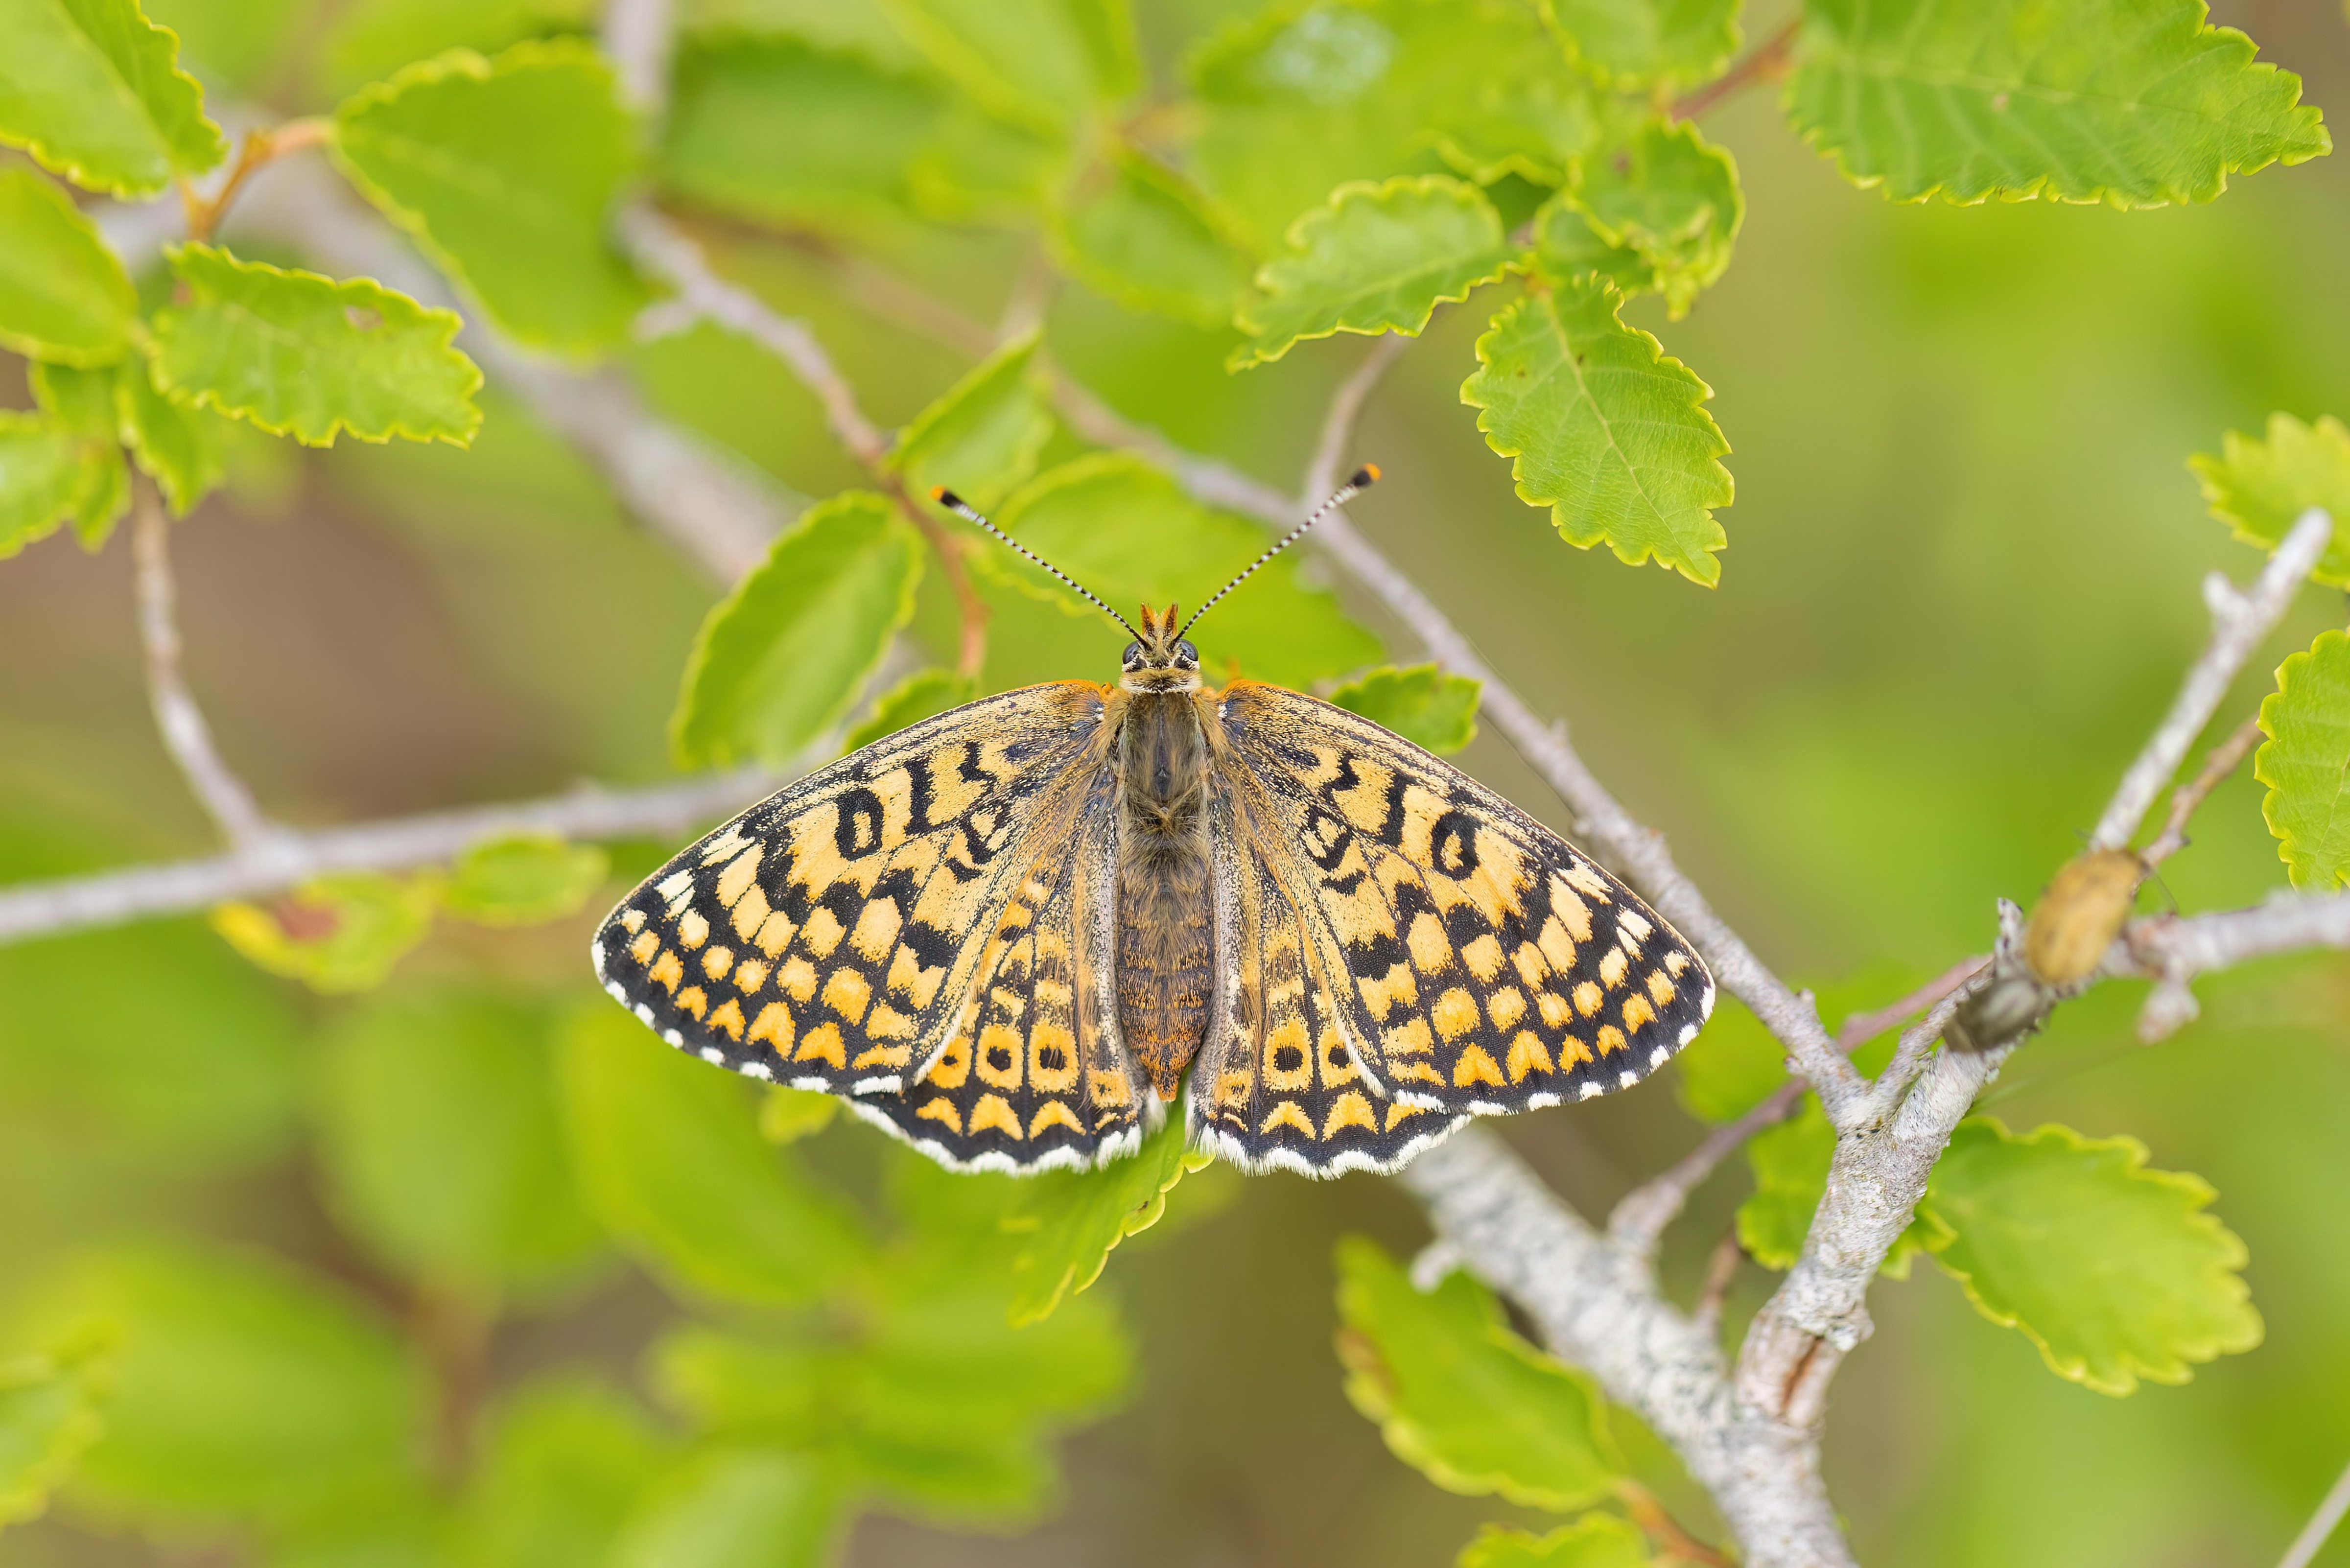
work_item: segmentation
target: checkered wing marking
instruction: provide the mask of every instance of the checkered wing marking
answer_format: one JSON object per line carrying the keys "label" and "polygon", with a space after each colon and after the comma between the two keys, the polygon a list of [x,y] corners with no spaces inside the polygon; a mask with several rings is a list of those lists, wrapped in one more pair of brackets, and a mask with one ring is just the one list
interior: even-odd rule
{"label": "checkered wing marking", "polygon": [[1066,833],[1071,813],[1101,767],[1102,687],[1067,681],[1002,693],[931,718],[808,774],[676,857],[618,906],[596,935],[593,957],[608,990],[673,1045],[756,1077],[839,1093],[895,1089],[929,1060],[964,1009],[999,912],[1013,896],[1036,846]]}
{"label": "checkered wing marking", "polygon": [[942,1054],[923,1075],[902,1092],[862,1095],[849,1102],[858,1112],[952,1168],[1022,1171],[1091,1165],[1136,1150],[1145,1124],[1155,1126],[1164,1112],[1105,1017],[1114,1016],[1110,887],[1117,861],[1112,782],[1106,773],[1081,808],[1073,831],[1038,851],[993,925],[974,991]]}
{"label": "checkered wing marking", "polygon": [[1305,914],[1264,859],[1243,842],[1232,844],[1235,913],[1230,1018],[1215,1023],[1191,1075],[1189,1110],[1191,1140],[1247,1171],[1284,1168],[1312,1176],[1335,1176],[1352,1169],[1391,1170],[1461,1124],[1466,1116],[1384,1095],[1367,1075],[1349,1042],[1342,1007]]}
{"label": "checkered wing marking", "polygon": [[1475,1115],[1505,1113],[1604,1093],[1639,1082],[1695,1035],[1713,1003],[1714,982],[1693,950],[1633,893],[1565,841],[1458,770],[1367,720],[1295,691],[1240,681],[1223,694],[1218,709],[1244,819],[1274,875],[1298,900],[1333,971],[1351,976],[1351,1013],[1371,1070],[1398,1100]]}

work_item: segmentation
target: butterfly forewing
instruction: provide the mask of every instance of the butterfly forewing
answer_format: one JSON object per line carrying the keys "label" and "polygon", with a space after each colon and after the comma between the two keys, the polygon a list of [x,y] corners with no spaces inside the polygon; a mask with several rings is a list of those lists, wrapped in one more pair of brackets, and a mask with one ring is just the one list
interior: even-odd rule
{"label": "butterfly forewing", "polygon": [[1331,971],[1347,974],[1345,1014],[1369,1071],[1399,1102],[1474,1115],[1515,1111],[1636,1084],[1694,1036],[1712,1007],[1714,984],[1694,951],[1629,890],[1562,839],[1454,768],[1364,719],[1293,691],[1237,681],[1217,704],[1242,832],[1298,906]]}
{"label": "butterfly forewing", "polygon": [[937,716],[809,774],[674,857],[617,908],[595,937],[594,960],[606,988],[671,1044],[760,1078],[838,1093],[892,1091],[928,1064],[926,1055],[964,1006],[1001,914],[1040,853],[1061,851],[1088,784],[1097,774],[1104,689],[1080,681],[1003,692]]}

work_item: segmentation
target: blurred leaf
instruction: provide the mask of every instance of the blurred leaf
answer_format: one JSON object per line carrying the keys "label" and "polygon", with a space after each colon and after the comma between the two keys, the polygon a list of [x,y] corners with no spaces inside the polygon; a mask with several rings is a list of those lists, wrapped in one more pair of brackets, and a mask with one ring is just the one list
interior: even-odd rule
{"label": "blurred leaf", "polygon": [[88,510],[106,482],[106,464],[120,467],[110,448],[68,430],[52,419],[0,409],[0,560],[50,534],[77,512]]}
{"label": "blurred leaf", "polygon": [[316,274],[245,262],[213,246],[188,244],[167,250],[176,281],[172,303],[155,314],[155,381],[168,393],[314,445],[330,445],[340,429],[376,442],[396,435],[466,445],[482,419],[473,399],[482,381],[481,371],[450,343],[461,325],[455,313],[427,308],[366,278],[338,283]]}
{"label": "blurred leaf", "polygon": [[635,129],[619,100],[610,67],[588,43],[564,42],[520,44],[492,61],[463,49],[413,67],[345,103],[336,113],[334,148],[343,170],[377,207],[416,237],[442,269],[467,288],[501,327],[521,341],[575,355],[589,354],[622,340],[650,294],[608,233],[614,206],[634,162]]}
{"label": "blurred leaf", "polygon": [[934,87],[862,55],[820,49],[792,39],[723,36],[688,45],[679,61],[674,97],[657,162],[664,184],[695,202],[764,222],[837,223],[841,217],[900,204],[909,200],[908,174],[945,112]]}
{"label": "blurred leaf", "polygon": [[1184,178],[1148,157],[1121,147],[1073,190],[1055,213],[1050,234],[1058,264],[1082,284],[1127,309],[1161,313],[1208,327],[1229,326],[1249,269],[1200,193]]}
{"label": "blurred leaf", "polygon": [[943,485],[983,512],[993,510],[1013,488],[1035,474],[1040,452],[1053,432],[1053,421],[1043,401],[1033,364],[1038,336],[1032,332],[995,351],[910,421],[899,434],[887,462],[914,496],[924,497]]}
{"label": "blurred leaf", "polygon": [[1256,275],[1257,296],[1243,302],[1236,324],[1255,340],[1234,351],[1228,365],[1236,370],[1279,358],[1297,341],[1345,332],[1376,335],[1390,330],[1414,336],[1425,327],[1437,304],[1464,300],[1475,286],[1501,276],[1513,256],[1494,208],[1476,188],[1449,177],[1430,175],[1342,186],[1321,207],[1302,216],[1289,233],[1289,254],[1268,262]]}
{"label": "blurred leaf", "polygon": [[1711,513],[1732,501],[1732,480],[1719,460],[1730,448],[1702,404],[1711,390],[1646,333],[1620,323],[1620,294],[1603,279],[1588,279],[1555,287],[1533,287],[1497,316],[1476,347],[1481,367],[1461,387],[1461,400],[1481,410],[1477,423],[1494,452],[1512,459],[1517,495],[1531,506],[1547,506],[1563,538],[1580,548],[1605,543],[1627,565],[1651,558],[1707,587],[1718,582],[1725,535]]}
{"label": "blurred leaf", "polygon": [[906,170],[905,178],[912,206],[921,214],[939,222],[1005,223],[1024,228],[1049,206],[1065,180],[1071,150],[1048,135],[992,117],[966,100],[953,98],[941,106],[932,130]]}
{"label": "blurred leaf", "polygon": [[[1075,460],[1041,475],[1007,501],[996,520],[1000,527],[1131,617],[1133,606],[1201,602],[1257,557],[1268,541],[1263,530],[1242,519],[1199,505],[1164,474],[1128,453],[1099,453]],[[1378,660],[1380,649],[1371,635],[1347,618],[1331,594],[1303,584],[1292,558],[1273,561],[1219,607],[1204,628],[1202,667],[1210,671],[1242,670],[1253,678],[1302,688]],[[1045,574],[1002,549],[971,556],[974,569],[1084,618],[1098,614]],[[1125,637],[1104,649],[1106,665]]]}
{"label": "blurred leaf", "polygon": [[76,1494],[144,1521],[207,1521],[288,1514],[403,1475],[415,1459],[422,1409],[422,1374],[396,1337],[329,1287],[274,1262],[185,1245],[121,1246],[81,1254],[34,1288],[27,1311],[31,1323],[53,1332],[88,1323],[111,1324],[122,1336],[105,1435],[88,1453],[72,1484]]}
{"label": "blurred leaf", "polygon": [[227,149],[219,129],[203,113],[201,87],[176,64],[178,39],[169,31],[146,21],[134,0],[0,0],[0,31],[9,45],[0,55],[0,144],[22,147],[45,167],[88,189],[128,198],[158,194],[174,177],[200,174],[219,161]]}
{"label": "blurred leaf", "polygon": [[185,60],[216,88],[250,98],[263,95],[289,49],[307,42],[295,18],[304,0],[144,0],[143,8],[151,19],[177,34]]}
{"label": "blurred leaf", "polygon": [[859,1265],[865,1246],[851,1213],[762,1140],[739,1082],[668,1047],[625,1012],[600,1006],[575,1020],[560,1046],[559,1069],[571,1149],[591,1208],[610,1231],[676,1283],[699,1293],[751,1303],[794,1303],[820,1294]]}
{"label": "blurred leaf", "polygon": [[484,925],[510,926],[538,924],[564,918],[578,910],[603,882],[610,867],[608,855],[596,846],[572,843],[554,834],[518,832],[478,842],[459,856],[442,898],[443,909],[455,917]]}
{"label": "blurred leaf", "polygon": [[750,35],[795,38],[834,50],[862,54],[878,63],[899,68],[919,67],[920,57],[890,21],[883,0],[688,0],[681,8],[681,24],[689,34],[717,36]]}
{"label": "blurred leaf", "polygon": [[712,766],[753,758],[784,765],[848,711],[858,691],[880,663],[890,639],[910,618],[921,562],[917,537],[885,496],[853,490],[817,504],[775,540],[765,557],[703,620],[688,663],[671,729],[672,749],[681,763]]}
{"label": "blurred leaf", "polygon": [[2241,1273],[2248,1254],[2241,1241],[2203,1209],[2216,1194],[2195,1175],[2146,1169],[2147,1147],[2133,1138],[2090,1139],[2058,1124],[2014,1136],[1994,1118],[1977,1116],[1961,1123],[1930,1179],[1925,1207],[1946,1232],[1933,1246],[1937,1262],[1964,1285],[1968,1297],[1986,1317],[2025,1333],[2057,1375],[2108,1395],[2127,1395],[2141,1378],[2171,1385],[2189,1381],[2191,1364],[2251,1349],[2261,1342],[2263,1328]]}
{"label": "blurred leaf", "polygon": [[[119,447],[126,433],[120,429],[115,395],[116,380],[135,367],[78,368],[35,360],[26,367],[28,388],[53,427],[75,439],[69,451],[35,438],[22,441],[17,452],[26,469],[18,497],[29,509],[19,517],[37,517],[45,493],[65,493],[64,513],[26,527],[10,545],[7,523],[0,520],[0,558],[54,530],[60,521],[69,522],[85,551],[100,548],[130,503],[129,473]],[[0,412],[0,498],[8,491],[6,432],[14,421]],[[7,501],[0,499],[0,516],[6,514]],[[62,466],[52,470],[47,465],[62,458]]]}
{"label": "blurred leaf", "polygon": [[1336,705],[1361,715],[1437,754],[1451,754],[1464,749],[1475,734],[1480,683],[1472,679],[1445,673],[1434,662],[1407,667],[1381,666],[1332,691],[1329,700]]}
{"label": "blurred leaf", "polygon": [[577,1568],[608,1562],[638,1501],[673,1459],[669,1443],[633,1403],[600,1384],[579,1376],[527,1385],[500,1410],[460,1509],[454,1562],[465,1568]]}
{"label": "blurred leaf", "polygon": [[1990,0],[1952,7],[1927,0],[1819,0],[1808,5],[1786,100],[1794,127],[1856,184],[1879,185],[1896,201],[2051,198],[2133,207],[2211,200],[2231,174],[2320,156],[2331,148],[2317,109],[2299,105],[2300,78],[2254,58],[2254,43],[2236,29],[2208,26],[2203,0],[2088,0],[2057,18],[2033,0]]}
{"label": "blurred leaf", "polygon": [[319,1153],[337,1212],[378,1255],[428,1286],[458,1290],[470,1302],[486,1306],[576,1273],[601,1240],[574,1181],[555,1096],[549,1023],[543,1010],[479,992],[443,990],[374,1002],[348,1020],[333,1038],[322,1061]]}
{"label": "blurred leaf", "polygon": [[790,1144],[821,1130],[836,1119],[843,1102],[830,1094],[778,1085],[769,1088],[761,1099],[757,1119],[759,1134],[772,1144]]}
{"label": "blurred leaf", "polygon": [[449,1568],[451,1546],[447,1512],[434,1491],[420,1479],[408,1483],[377,1488],[369,1493],[337,1501],[334,1504],[273,1531],[266,1550],[257,1557],[257,1568]]}
{"label": "blurred leaf", "polygon": [[1806,1094],[1793,1116],[1756,1133],[1745,1145],[1755,1189],[1737,1210],[1735,1223],[1740,1244],[1762,1267],[1783,1272],[1794,1265],[1824,1193],[1836,1139],[1815,1096]]}
{"label": "blurred leaf", "polygon": [[931,716],[971,700],[975,694],[973,682],[949,670],[931,666],[916,671],[875,699],[868,716],[848,732],[843,745],[844,753],[853,752]]}
{"label": "blurred leaf", "polygon": [[831,1546],[841,1524],[841,1504],[833,1485],[816,1464],[789,1453],[756,1449],[718,1448],[696,1456],[668,1479],[634,1519],[609,1561],[616,1568],[820,1568],[831,1560]]}
{"label": "blurred leaf", "polygon": [[1575,200],[1597,240],[1607,247],[1628,249],[1640,257],[1650,272],[1642,286],[1660,292],[1674,320],[1685,316],[1699,293],[1720,277],[1730,261],[1732,242],[1742,221],[1745,203],[1730,154],[1701,138],[1693,123],[1647,118],[1626,129],[1589,160]]}
{"label": "blurred leaf", "polygon": [[98,1146],[119,1157],[154,1161],[182,1180],[227,1161],[251,1163],[279,1152],[289,1139],[297,1106],[305,1043],[286,992],[228,952],[193,921],[170,921],[80,934],[0,950],[0,1102],[69,1140]]}
{"label": "blurred leaf", "polygon": [[1571,283],[1595,274],[1614,283],[1627,297],[1650,287],[1655,273],[1648,261],[1630,246],[1616,243],[1601,234],[1593,216],[1581,205],[1572,189],[1561,190],[1543,204],[1533,220],[1535,266],[1555,284]]}
{"label": "blurred leaf", "polygon": [[36,360],[26,365],[26,383],[37,407],[53,417],[61,427],[110,446],[120,439],[120,421],[114,389],[120,367],[80,368]]}
{"label": "blurred leaf", "polygon": [[1433,1292],[1421,1293],[1386,1253],[1366,1239],[1348,1237],[1337,1245],[1338,1355],[1347,1369],[1345,1393],[1359,1412],[1377,1424],[1391,1451],[1448,1490],[1471,1495],[1497,1492],[1515,1503],[1563,1511],[1583,1508],[1607,1496],[1621,1466],[1607,1431],[1604,1402],[1584,1376],[1551,1359],[1509,1329],[1490,1293],[1464,1272],[1450,1272]]}
{"label": "blurred leaf", "polygon": [[1044,1320],[1067,1298],[1086,1290],[1101,1275],[1108,1254],[1124,1240],[1154,1225],[1165,1212],[1168,1194],[1188,1171],[1205,1166],[1208,1157],[1187,1154],[1182,1116],[1168,1116],[1159,1128],[1145,1137],[1139,1152],[1091,1170],[1045,1172],[1027,1179],[1003,1223],[1023,1238],[1014,1263],[1014,1288],[1008,1320],[1016,1326]]}
{"label": "blurred leaf", "polygon": [[1539,1538],[1524,1532],[1489,1523],[1456,1559],[1456,1568],[1647,1568],[1653,1562],[1640,1531],[1627,1521],[1609,1514],[1593,1513]]}
{"label": "blurred leaf", "polygon": [[1738,46],[1737,0],[1541,0],[1576,59],[1603,84],[1621,89],[1661,84],[1692,85],[1719,76]]}
{"label": "blurred leaf", "polygon": [[95,1330],[72,1336],[53,1351],[0,1359],[0,1527],[40,1516],[49,1498],[104,1428],[104,1408],[110,1387],[115,1357],[111,1334]]}
{"label": "blurred leaf", "polygon": [[2266,740],[2254,757],[2254,778],[2269,786],[2262,810],[2294,887],[2329,892],[2350,881],[2350,637],[2337,629],[2322,633],[2307,650],[2290,655],[2277,670],[2278,690],[2263,701],[2259,720]]}
{"label": "blurred leaf", "polygon": [[132,450],[141,470],[156,481],[174,516],[183,516],[224,479],[224,469],[214,438],[213,415],[173,403],[153,386],[149,363],[141,358],[120,367],[111,389],[121,441]]}
{"label": "blurred leaf", "polygon": [[2264,441],[2226,431],[2219,457],[2201,453],[2189,460],[2213,516],[2230,524],[2235,538],[2273,551],[2303,513],[2312,507],[2324,507],[2336,522],[2332,540],[2312,576],[2317,582],[2350,588],[2350,431],[2332,416],[2321,416],[2313,426],[2282,412],[2271,414]]}
{"label": "blurred leaf", "polygon": [[126,352],[137,304],[129,276],[91,222],[56,184],[26,168],[0,169],[0,346],[30,358],[87,366],[111,362]]}
{"label": "blurred leaf", "polygon": [[210,916],[213,929],[256,966],[328,993],[365,991],[383,983],[397,962],[429,934],[441,888],[437,878],[361,872],[337,873],[313,879],[268,907],[236,901],[218,906]]}
{"label": "blurred leaf", "polygon": [[1140,74],[1127,0],[887,0],[885,9],[903,36],[923,53],[931,66],[994,115],[1049,134],[1064,131],[1092,109],[1129,96],[1138,87]]}
{"label": "blurred leaf", "polygon": [[1678,1099],[1694,1117],[1711,1124],[1729,1123],[1761,1103],[1786,1081],[1786,1051],[1744,1004],[1724,992],[1719,998],[1719,1005],[1694,1042],[1674,1057]]}
{"label": "blurred leaf", "polygon": [[358,0],[335,11],[322,47],[326,92],[338,99],[391,75],[402,67],[459,47],[491,54],[528,39],[592,29],[599,12],[594,0]]}

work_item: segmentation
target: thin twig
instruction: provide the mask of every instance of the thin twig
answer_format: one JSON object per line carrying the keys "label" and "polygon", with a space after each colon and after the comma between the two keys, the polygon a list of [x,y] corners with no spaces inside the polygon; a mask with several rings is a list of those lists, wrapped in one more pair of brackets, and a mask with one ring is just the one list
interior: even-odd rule
{"label": "thin twig", "polygon": [[1675,101],[1669,111],[1672,119],[1684,120],[1697,118],[1756,82],[1783,80],[1787,72],[1793,47],[1800,32],[1802,18],[1800,15],[1732,66],[1721,77]]}
{"label": "thin twig", "polygon": [[323,117],[309,117],[246,130],[241,140],[238,154],[211,197],[201,196],[192,184],[182,181],[180,189],[188,236],[200,242],[211,239],[218,224],[255,171],[277,157],[327,142],[331,133],[331,123]]}
{"label": "thin twig", "polygon": [[161,495],[143,474],[133,484],[133,547],[139,631],[144,653],[149,697],[163,742],[188,784],[230,844],[244,851],[263,854],[279,835],[249,790],[221,756],[205,717],[187,687],[181,666],[182,646],[176,621],[176,587],[169,556],[169,522]]}
{"label": "thin twig", "polygon": [[615,790],[588,784],[550,798],[477,806],[313,831],[284,830],[262,845],[202,859],[129,868],[0,888],[0,943],[202,910],[222,902],[281,893],[327,873],[354,870],[400,870],[446,862],[480,841],[518,833],[548,833],[573,839],[674,838],[781,787],[795,774],[754,767],[638,789]]}
{"label": "thin twig", "polygon": [[2317,947],[2350,948],[2350,892],[2329,895],[2281,894],[2252,909],[2186,917],[2164,915],[2140,919],[2125,929],[2107,968],[2153,977],[2158,981],[2143,1004],[2138,1023],[2138,1037],[2148,1044],[2164,1038],[2193,1020],[2200,1011],[2190,984],[2198,976],[2254,960]]}
{"label": "thin twig", "polygon": [[1378,382],[1414,339],[1396,333],[1379,337],[1333,394],[1326,408],[1319,439],[1298,499],[1300,509],[1311,509],[1335,491],[1342,472],[1347,472],[1347,452],[1363,409]]}
{"label": "thin twig", "polygon": [[2210,752],[2204,767],[2193,781],[2176,789],[2162,832],[2142,852],[2141,858],[2148,867],[2157,865],[2186,846],[2185,828],[2189,819],[2213,790],[2230,775],[2262,736],[2259,717],[2254,714]]}
{"label": "thin twig", "polygon": [[1704,1568],[1732,1568],[1732,1559],[1689,1533],[1650,1490],[1628,1477],[1618,1477],[1612,1489],[1633,1523],[1657,1540],[1666,1558],[1700,1564]]}
{"label": "thin twig", "polygon": [[657,121],[665,109],[674,43],[673,0],[607,0],[603,14],[602,40],[605,52],[612,61],[623,99],[650,119]]}
{"label": "thin twig", "polygon": [[1889,1028],[1945,999],[1990,961],[1989,955],[1976,954],[1958,961],[1932,980],[1883,1007],[1848,1016],[1837,1027],[1835,1037],[1839,1048],[1852,1053]]}
{"label": "thin twig", "polygon": [[2350,1510],[2350,1467],[2346,1467],[2322,1501],[2315,1512],[2280,1561],[2279,1568],[2307,1568]]}
{"label": "thin twig", "polygon": [[2171,779],[2252,650],[2275,625],[2331,540],[2334,523],[2322,508],[2312,508],[2301,514],[2251,588],[2240,590],[2216,571],[2204,580],[2204,596],[2213,619],[2213,632],[2203,655],[2190,668],[2173,705],[2128,771],[2089,837],[2089,849],[2119,849],[2126,846],[2163,784]]}
{"label": "thin twig", "polygon": [[1746,1255],[1734,1224],[1727,1228],[1710,1254],[1707,1268],[1691,1309],[1691,1321],[1710,1336],[1718,1331],[1727,1294]]}

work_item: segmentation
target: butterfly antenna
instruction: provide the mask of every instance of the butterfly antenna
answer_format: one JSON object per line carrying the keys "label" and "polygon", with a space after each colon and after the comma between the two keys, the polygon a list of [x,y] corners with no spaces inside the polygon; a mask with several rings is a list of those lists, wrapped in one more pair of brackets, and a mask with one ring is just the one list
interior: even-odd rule
{"label": "butterfly antenna", "polygon": [[1219,601],[1301,537],[1319,521],[1380,479],[1382,473],[1376,464],[1366,464],[1351,475],[1346,483],[1317,506],[1300,524],[1267,549],[1199,607],[1178,633],[1179,639]]}
{"label": "butterfly antenna", "polygon": [[1118,611],[1067,575],[1024,546],[997,527],[983,514],[950,490],[935,486],[931,493],[936,503],[977,525],[1026,559],[1043,568],[1082,597],[1107,614],[1139,642],[1141,636]]}

